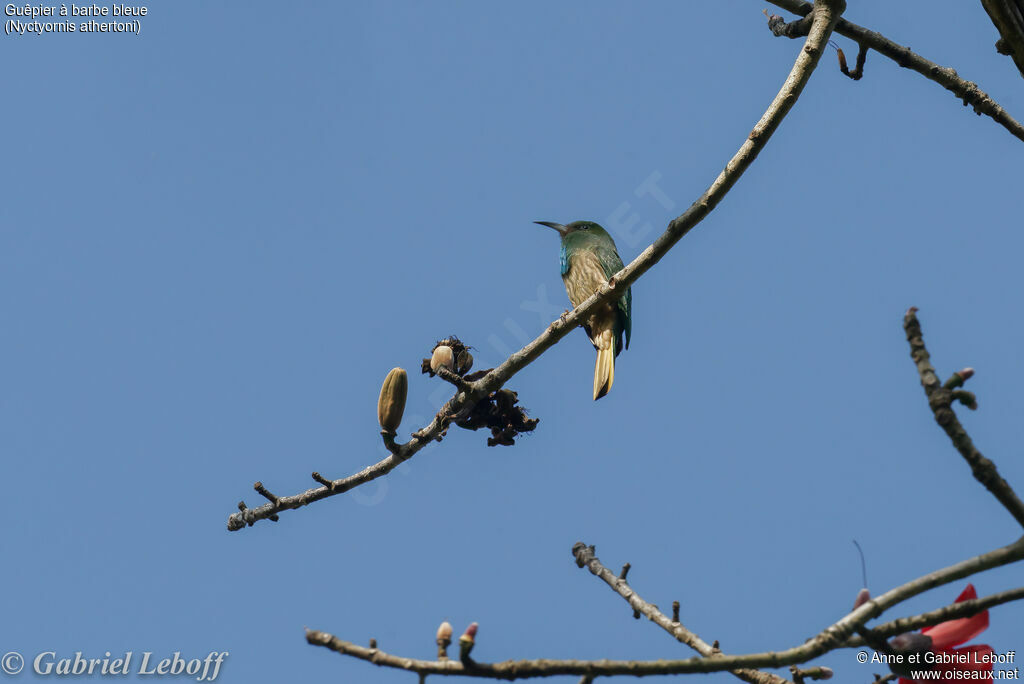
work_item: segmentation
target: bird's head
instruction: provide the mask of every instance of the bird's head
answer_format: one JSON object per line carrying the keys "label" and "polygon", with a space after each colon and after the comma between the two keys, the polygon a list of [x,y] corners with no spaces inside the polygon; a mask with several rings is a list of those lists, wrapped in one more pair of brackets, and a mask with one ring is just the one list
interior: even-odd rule
{"label": "bird's head", "polygon": [[537,224],[549,227],[559,232],[563,239],[575,233],[587,234],[599,238],[603,237],[610,238],[610,236],[604,228],[595,222],[590,221],[580,220],[564,225],[559,223],[544,221],[535,221]]}

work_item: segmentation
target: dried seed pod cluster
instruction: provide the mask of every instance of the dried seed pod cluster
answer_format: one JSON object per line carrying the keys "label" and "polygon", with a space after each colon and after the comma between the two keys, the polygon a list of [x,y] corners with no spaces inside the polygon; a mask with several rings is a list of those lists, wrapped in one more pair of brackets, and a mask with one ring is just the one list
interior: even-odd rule
{"label": "dried seed pod cluster", "polygon": [[431,358],[423,359],[421,371],[433,377],[442,365],[462,377],[471,370],[473,363],[473,357],[469,351],[469,347],[462,343],[455,335],[438,341],[433,348]]}
{"label": "dried seed pod cluster", "polygon": [[518,396],[516,392],[506,389],[499,389],[477,404],[466,418],[455,423],[460,427],[472,430],[489,427],[493,435],[487,441],[488,446],[504,445],[509,446],[514,445],[516,436],[522,433],[533,431],[539,423],[539,419],[528,417],[525,408],[517,406]]}
{"label": "dried seed pod cluster", "polygon": [[[478,402],[463,418],[453,421],[456,426],[471,430],[486,428],[491,430],[492,435],[487,442],[488,446],[513,445],[517,435],[534,430],[540,420],[529,418],[525,409],[517,404],[518,399],[515,391],[500,388]],[[481,370],[470,373],[474,361],[468,346],[453,334],[437,342],[432,349],[431,356],[422,360],[421,371],[435,377],[443,368],[457,375],[466,382],[473,382],[485,376],[490,370]],[[449,423],[445,422],[441,437],[446,433]],[[446,380],[453,381],[449,376],[444,376]]]}

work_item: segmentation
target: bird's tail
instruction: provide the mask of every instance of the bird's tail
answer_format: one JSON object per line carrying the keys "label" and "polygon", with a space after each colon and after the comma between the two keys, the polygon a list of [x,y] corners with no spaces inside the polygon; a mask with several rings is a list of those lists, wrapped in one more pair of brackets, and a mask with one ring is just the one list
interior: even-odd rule
{"label": "bird's tail", "polygon": [[611,330],[607,330],[598,336],[597,344],[598,348],[594,376],[593,399],[597,400],[606,395],[610,390],[614,381],[615,347],[614,337]]}

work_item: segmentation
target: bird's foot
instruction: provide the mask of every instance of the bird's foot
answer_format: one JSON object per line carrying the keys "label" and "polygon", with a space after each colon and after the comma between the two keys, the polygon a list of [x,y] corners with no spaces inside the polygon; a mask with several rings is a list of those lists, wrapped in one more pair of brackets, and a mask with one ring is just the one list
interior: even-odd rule
{"label": "bird's foot", "polygon": [[553,331],[557,329],[561,326],[565,324],[567,318],[571,312],[568,310],[566,310],[560,315],[558,320],[551,323],[548,328],[549,331]]}

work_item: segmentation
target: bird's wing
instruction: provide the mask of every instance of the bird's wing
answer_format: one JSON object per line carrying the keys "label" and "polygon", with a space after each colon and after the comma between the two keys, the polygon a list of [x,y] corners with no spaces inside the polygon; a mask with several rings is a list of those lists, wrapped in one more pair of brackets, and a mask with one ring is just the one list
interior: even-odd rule
{"label": "bird's wing", "polygon": [[631,288],[628,288],[626,292],[620,299],[618,305],[618,317],[619,321],[622,326],[625,336],[625,348],[629,348],[631,333]]}
{"label": "bird's wing", "polygon": [[[619,326],[625,337],[625,349],[629,347],[631,332],[631,288],[629,288],[624,295],[619,298],[617,310],[617,319]],[[598,249],[600,260],[604,269],[606,280],[610,278],[624,267],[623,261],[613,246],[600,245]]]}

